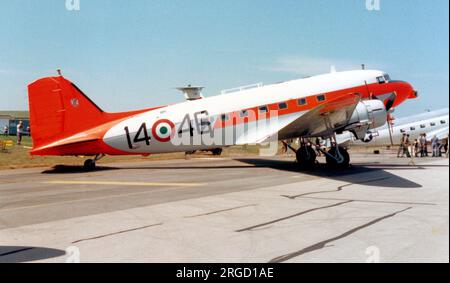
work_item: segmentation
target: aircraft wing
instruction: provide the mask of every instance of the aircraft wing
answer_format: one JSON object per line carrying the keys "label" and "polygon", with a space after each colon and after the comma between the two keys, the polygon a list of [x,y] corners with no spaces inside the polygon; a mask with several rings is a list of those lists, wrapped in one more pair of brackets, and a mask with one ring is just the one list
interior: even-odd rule
{"label": "aircraft wing", "polygon": [[[245,138],[239,138],[237,144],[242,144],[263,143],[268,141],[278,134],[278,139],[282,140],[301,137],[318,137],[328,135],[332,132],[346,127],[357,105],[360,101],[360,94],[348,94],[322,105],[318,106],[310,111],[301,113],[296,116],[285,115],[288,117],[279,116],[277,121],[271,121],[269,126],[261,127],[257,127],[258,129],[252,130],[245,134]],[[329,124],[327,128],[327,123]]]}
{"label": "aircraft wing", "polygon": [[[328,135],[330,130],[334,131],[346,127],[357,105],[360,101],[360,96],[357,94],[350,94],[314,108],[300,117],[289,125],[278,132],[281,139],[286,139],[298,137],[319,137],[323,135]],[[329,123],[328,127],[325,123]]]}

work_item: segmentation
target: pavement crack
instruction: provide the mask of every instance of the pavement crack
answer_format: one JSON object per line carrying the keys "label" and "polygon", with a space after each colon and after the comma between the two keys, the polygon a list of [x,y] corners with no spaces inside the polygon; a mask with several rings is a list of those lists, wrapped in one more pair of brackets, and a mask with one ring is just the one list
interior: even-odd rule
{"label": "pavement crack", "polygon": [[356,183],[351,183],[339,186],[336,190],[332,190],[322,191],[312,192],[296,195],[292,196],[286,195],[280,195],[283,197],[293,200],[297,198],[298,198],[310,195],[325,193],[339,192],[343,190],[344,188],[355,185],[363,184],[390,179],[390,177],[385,177],[383,178],[373,179],[360,182]]}
{"label": "pavement crack", "polygon": [[237,230],[234,232],[241,232],[253,230],[259,228],[276,223],[286,220],[303,215],[309,213],[320,210],[335,207],[349,203],[353,202],[352,200],[348,200],[348,201],[341,202],[330,205],[315,208],[307,210],[288,216],[274,220],[256,225],[249,227]]}
{"label": "pavement crack", "polygon": [[248,207],[254,207],[258,205],[256,204],[250,204],[252,205],[247,205],[241,206],[225,209],[214,211],[206,213],[196,215],[188,216],[183,217],[186,218],[193,218],[197,217],[206,216],[214,214],[216,214],[229,211],[235,210]]}
{"label": "pavement crack", "polygon": [[340,201],[351,200],[355,202],[373,203],[392,204],[411,205],[431,206],[435,206],[438,204],[434,203],[416,202],[398,201],[394,201],[376,200],[356,199],[352,199],[334,198],[314,197],[303,197],[306,199],[321,200]]}
{"label": "pavement crack", "polygon": [[357,227],[350,230],[338,236],[320,242],[312,245],[301,250],[291,253],[277,257],[269,261],[269,263],[281,263],[294,258],[302,255],[308,253],[325,248],[327,244],[341,239],[349,236],[363,229],[373,225],[386,219],[391,218],[399,214],[408,210],[412,209],[412,207],[408,207],[408,208],[392,213],[376,219]]}
{"label": "pavement crack", "polygon": [[155,224],[129,229],[116,232],[102,235],[94,237],[83,239],[77,240],[71,243],[74,244],[82,242],[99,239],[107,237],[125,233],[132,232],[149,228],[157,226],[163,225],[163,223],[159,223]]}

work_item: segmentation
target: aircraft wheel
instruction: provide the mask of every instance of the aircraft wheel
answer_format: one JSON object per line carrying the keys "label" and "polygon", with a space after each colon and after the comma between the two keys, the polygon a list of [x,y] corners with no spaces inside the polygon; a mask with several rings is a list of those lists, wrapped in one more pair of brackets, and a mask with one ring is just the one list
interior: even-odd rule
{"label": "aircraft wheel", "polygon": [[212,154],[215,156],[220,156],[222,153],[222,148],[217,148],[212,150]]}
{"label": "aircraft wheel", "polygon": [[306,147],[304,146],[299,149],[296,154],[297,162],[300,168],[300,169],[305,170],[311,169],[314,167],[317,155],[316,154],[315,150],[311,147]]}
{"label": "aircraft wheel", "polygon": [[[331,168],[336,169],[345,169],[349,167],[350,163],[350,157],[348,151],[342,147],[339,147],[339,151],[342,156],[341,160],[337,160],[327,155],[326,158],[327,165]],[[336,147],[332,147],[328,152],[332,156],[336,157],[337,153]]]}
{"label": "aircraft wheel", "polygon": [[84,162],[84,169],[87,171],[93,171],[96,167],[96,162],[94,160],[90,159],[89,159]]}

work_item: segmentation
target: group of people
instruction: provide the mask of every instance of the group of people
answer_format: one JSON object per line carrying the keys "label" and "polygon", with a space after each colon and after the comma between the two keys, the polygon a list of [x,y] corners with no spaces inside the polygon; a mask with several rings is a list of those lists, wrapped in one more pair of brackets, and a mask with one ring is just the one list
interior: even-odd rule
{"label": "group of people", "polygon": [[[416,157],[428,157],[430,153],[429,152],[429,146],[430,144],[427,139],[426,133],[420,134],[419,138],[415,139],[412,143],[410,140],[410,135],[405,133],[404,133],[400,141],[400,145],[397,157],[401,158],[405,156],[409,158],[413,156]],[[443,150],[448,157],[448,137],[442,144],[437,136],[433,136],[431,140],[432,153],[432,157],[442,157]]]}
{"label": "group of people", "polygon": [[[16,128],[17,142],[18,145],[21,145],[22,141],[22,138],[24,134],[31,136],[31,131],[29,125],[25,130],[25,127],[23,121],[19,121]],[[9,128],[6,124],[3,129],[3,134],[4,136],[8,136],[9,134]]]}

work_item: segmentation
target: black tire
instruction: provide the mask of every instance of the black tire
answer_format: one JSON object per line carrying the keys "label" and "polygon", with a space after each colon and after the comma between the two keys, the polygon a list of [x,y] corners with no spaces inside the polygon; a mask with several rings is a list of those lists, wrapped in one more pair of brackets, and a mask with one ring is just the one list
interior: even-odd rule
{"label": "black tire", "polygon": [[297,154],[296,152],[297,163],[302,170],[308,170],[313,168],[315,164],[317,156],[315,150],[311,147],[307,147],[305,146],[298,149]]}
{"label": "black tire", "polygon": [[94,160],[90,159],[89,159],[84,162],[84,169],[87,171],[91,171],[95,170],[96,166],[96,162]]}
{"label": "black tire", "polygon": [[[350,157],[348,152],[345,148],[341,147],[339,147],[339,151],[343,158],[344,159],[340,162],[339,162],[335,159],[330,157],[330,156],[326,155],[326,162],[329,167],[333,169],[345,169],[349,167],[350,165]],[[336,147],[332,147],[328,152],[332,156],[336,156]]]}
{"label": "black tire", "polygon": [[215,156],[220,156],[222,153],[222,148],[217,148],[212,150],[212,154]]}

